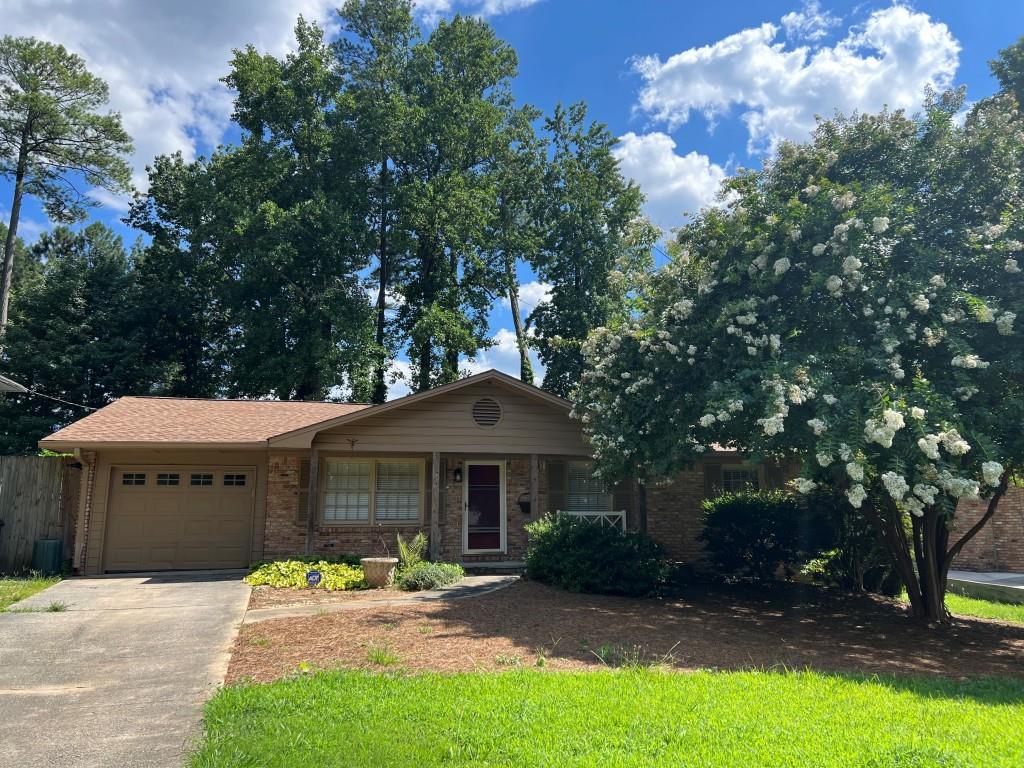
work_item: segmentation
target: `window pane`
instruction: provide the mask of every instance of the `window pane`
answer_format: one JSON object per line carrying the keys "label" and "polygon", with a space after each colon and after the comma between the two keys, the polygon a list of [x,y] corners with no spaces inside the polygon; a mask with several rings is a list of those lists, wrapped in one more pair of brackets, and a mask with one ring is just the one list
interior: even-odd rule
{"label": "window pane", "polygon": [[178,486],[180,481],[180,475],[177,473],[157,473],[156,484],[159,486]]}
{"label": "window pane", "polygon": [[223,478],[223,484],[226,486],[245,486],[246,482],[246,474],[225,474]]}
{"label": "window pane", "polygon": [[420,482],[419,464],[415,462],[381,462],[377,464],[375,507],[375,519],[389,521],[419,520]]}
{"label": "window pane", "polygon": [[756,470],[751,468],[723,468],[722,473],[722,483],[724,492],[736,492],[748,489],[754,490],[758,490],[758,480]]}
{"label": "window pane", "polygon": [[146,477],[145,473],[123,473],[122,478],[122,484],[128,486],[140,486],[145,484]]}
{"label": "window pane", "polygon": [[566,511],[611,511],[613,502],[613,494],[607,492],[604,482],[593,475],[593,466],[588,462],[569,462],[568,467],[568,492],[566,498]]}
{"label": "window pane", "polygon": [[323,510],[324,519],[328,521],[369,521],[370,462],[326,460],[325,492]]}
{"label": "window pane", "polygon": [[213,475],[204,473],[192,473],[190,479],[190,486],[213,486]]}

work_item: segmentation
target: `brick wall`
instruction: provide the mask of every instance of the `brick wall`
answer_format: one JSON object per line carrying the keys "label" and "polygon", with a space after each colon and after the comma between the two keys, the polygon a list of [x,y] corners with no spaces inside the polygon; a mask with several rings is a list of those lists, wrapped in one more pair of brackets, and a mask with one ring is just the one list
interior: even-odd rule
{"label": "brick wall", "polygon": [[[979,571],[1001,571],[1024,572],[1024,488],[1011,488],[1001,500],[993,517],[963,549],[953,563],[954,568]],[[956,531],[950,538],[954,542],[983,515],[987,505],[985,501],[960,503],[955,519]]]}
{"label": "brick wall", "polygon": [[684,562],[698,562],[704,558],[703,544],[696,539],[702,528],[700,503],[705,494],[704,476],[703,469],[699,469],[681,472],[671,483],[649,487],[647,491],[647,518],[648,534],[662,545],[671,558]]}

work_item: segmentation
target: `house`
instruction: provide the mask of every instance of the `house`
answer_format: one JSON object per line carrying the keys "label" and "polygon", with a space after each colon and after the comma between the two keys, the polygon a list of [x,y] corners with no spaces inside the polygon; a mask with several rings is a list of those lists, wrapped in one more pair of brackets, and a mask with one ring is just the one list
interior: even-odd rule
{"label": "house", "polygon": [[524,559],[527,541],[524,525],[547,510],[560,510],[604,524],[643,526],[678,559],[699,558],[700,500],[722,488],[781,484],[781,472],[743,464],[734,453],[717,452],[667,485],[649,488],[641,516],[635,484],[628,481],[609,491],[592,476],[590,451],[568,401],[494,370],[379,405],[135,397],[124,397],[40,441],[41,448],[74,452],[84,467],[73,565],[79,573],[244,567],[260,559],[306,554],[394,554],[396,534],[428,533],[433,556],[470,565],[516,565]]}

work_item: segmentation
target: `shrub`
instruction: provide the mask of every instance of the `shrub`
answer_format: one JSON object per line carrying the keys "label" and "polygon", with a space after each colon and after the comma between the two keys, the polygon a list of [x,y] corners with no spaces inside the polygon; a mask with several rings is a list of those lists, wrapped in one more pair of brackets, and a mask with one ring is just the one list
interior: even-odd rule
{"label": "shrub", "polygon": [[417,591],[442,588],[458,581],[465,575],[462,567],[457,564],[421,561],[409,568],[401,569],[396,576],[395,584],[401,589],[407,591]]}
{"label": "shrub", "polygon": [[617,529],[567,515],[548,515],[526,526],[529,536],[529,545],[526,557],[526,573],[529,578],[577,592],[638,596],[649,595],[656,591],[665,578],[667,567],[662,548],[644,534],[630,531],[624,533]]}
{"label": "shrub", "polygon": [[247,583],[253,586],[265,585],[280,588],[307,588],[306,573],[311,570],[321,571],[322,579],[317,588],[333,591],[365,588],[364,574],[360,566],[351,564],[351,558],[339,558],[339,561],[311,558],[295,558],[291,559],[266,562],[255,565],[245,579]]}
{"label": "shrub", "polygon": [[792,496],[780,490],[747,490],[725,494],[702,502],[704,513],[704,529],[698,538],[704,542],[711,563],[721,576],[733,578],[773,579],[781,566],[787,577],[793,574],[792,568],[820,554],[834,539],[832,521],[826,516],[804,505]]}
{"label": "shrub", "polygon": [[420,531],[407,543],[400,533],[397,536],[397,546],[399,557],[399,570],[412,568],[424,560],[428,545],[428,540],[424,533]]}

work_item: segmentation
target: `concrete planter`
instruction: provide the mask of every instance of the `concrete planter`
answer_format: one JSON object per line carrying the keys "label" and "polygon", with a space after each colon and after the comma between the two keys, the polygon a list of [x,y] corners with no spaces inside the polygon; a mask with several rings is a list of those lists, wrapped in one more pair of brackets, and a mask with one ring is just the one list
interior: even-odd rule
{"label": "concrete planter", "polygon": [[398,559],[390,557],[369,557],[360,559],[364,572],[364,579],[370,588],[381,588],[389,586],[393,581]]}

